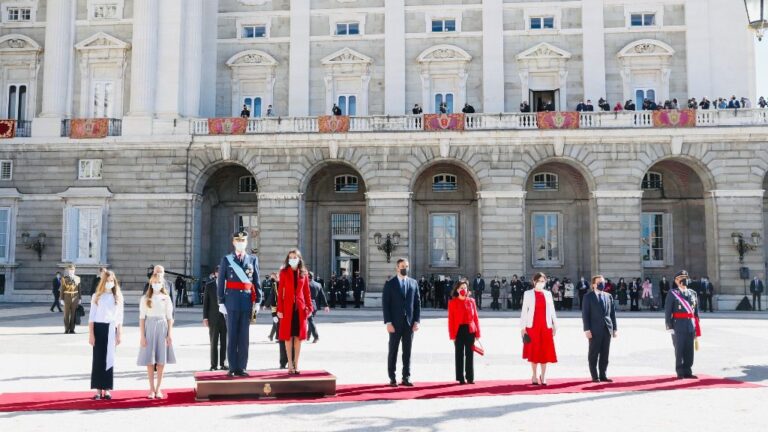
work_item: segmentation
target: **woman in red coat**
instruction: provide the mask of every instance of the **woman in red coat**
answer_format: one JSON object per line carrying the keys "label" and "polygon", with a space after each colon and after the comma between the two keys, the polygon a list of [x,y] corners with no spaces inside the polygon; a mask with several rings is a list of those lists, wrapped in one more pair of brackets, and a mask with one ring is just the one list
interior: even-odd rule
{"label": "woman in red coat", "polygon": [[285,342],[288,364],[288,374],[299,374],[298,365],[301,347],[301,342],[307,338],[307,319],[313,311],[309,286],[308,272],[305,267],[300,251],[296,249],[292,249],[285,258],[284,265],[280,271],[277,289],[277,315],[280,320],[278,334],[279,340]]}
{"label": "woman in red coat", "polygon": [[475,300],[469,297],[469,287],[467,279],[461,279],[454,286],[448,306],[448,323],[450,339],[454,341],[455,347],[455,358],[456,380],[461,384],[465,384],[465,379],[470,384],[474,384],[474,371],[473,366],[474,352],[472,348],[476,339],[480,339],[480,328]]}

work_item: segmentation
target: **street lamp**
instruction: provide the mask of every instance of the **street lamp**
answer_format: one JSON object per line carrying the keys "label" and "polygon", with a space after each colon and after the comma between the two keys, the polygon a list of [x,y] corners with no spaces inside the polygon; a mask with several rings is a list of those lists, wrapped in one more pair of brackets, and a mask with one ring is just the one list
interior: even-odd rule
{"label": "street lamp", "polygon": [[756,34],[758,41],[761,41],[765,30],[768,29],[768,20],[765,0],[744,0],[745,5],[748,17],[749,26]]}
{"label": "street lamp", "polygon": [[382,234],[377,231],[374,235],[375,244],[377,245],[378,250],[383,251],[386,255],[387,262],[389,263],[391,259],[391,254],[396,250],[400,240],[400,235],[396,230],[393,234],[387,233],[383,242],[382,241]]}
{"label": "street lamp", "polygon": [[741,232],[733,232],[731,235],[734,244],[739,254],[739,262],[742,263],[746,252],[754,250],[760,245],[761,241],[761,235],[757,232],[751,232],[751,238],[752,242],[751,243],[746,240]]}
{"label": "street lamp", "polygon": [[27,249],[31,249],[37,252],[39,261],[41,261],[42,254],[45,247],[46,234],[43,232],[38,233],[36,240],[31,240],[29,232],[23,232],[21,235],[23,244]]}

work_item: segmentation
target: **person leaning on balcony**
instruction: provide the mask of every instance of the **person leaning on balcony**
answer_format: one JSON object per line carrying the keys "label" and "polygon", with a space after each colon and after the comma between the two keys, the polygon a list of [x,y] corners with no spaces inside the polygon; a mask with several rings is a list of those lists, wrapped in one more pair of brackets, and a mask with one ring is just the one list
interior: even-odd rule
{"label": "person leaning on balcony", "polygon": [[530,106],[527,100],[520,103],[520,112],[523,113],[529,113],[531,110]]}
{"label": "person leaning on balcony", "polygon": [[633,111],[637,110],[636,109],[636,106],[634,102],[630,99],[631,100],[627,100],[624,105],[624,110]]}
{"label": "person leaning on balcony", "polygon": [[340,108],[337,104],[334,103],[332,109],[332,114],[336,116],[338,116],[342,115],[342,112]]}
{"label": "person leaning on balcony", "polygon": [[250,112],[250,111],[246,105],[243,105],[243,108],[240,114],[240,117],[243,118],[249,118],[251,113]]}
{"label": "person leaning on balcony", "polygon": [[412,114],[415,115],[419,115],[423,113],[423,111],[419,104],[415,104],[413,108],[412,109]]}
{"label": "person leaning on balcony", "polygon": [[761,96],[758,101],[758,106],[761,108],[765,109],[768,105],[768,101],[762,96]]}
{"label": "person leaning on balcony", "polygon": [[462,112],[466,114],[473,113],[475,113],[475,110],[473,106],[467,103],[465,103],[463,109],[462,107]]}

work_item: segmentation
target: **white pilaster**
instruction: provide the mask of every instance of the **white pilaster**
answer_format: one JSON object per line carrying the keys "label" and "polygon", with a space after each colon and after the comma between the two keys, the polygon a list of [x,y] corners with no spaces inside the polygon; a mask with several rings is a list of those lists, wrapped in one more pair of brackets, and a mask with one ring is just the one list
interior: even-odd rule
{"label": "white pilaster", "polygon": [[310,0],[290,0],[290,43],[289,66],[289,104],[288,111],[290,116],[309,116],[309,82],[310,60]]}
{"label": "white pilaster", "polygon": [[181,84],[183,80],[183,35],[186,31],[183,27],[184,8],[188,5],[182,5],[182,0],[163,0],[158,4],[159,14],[158,36],[155,42],[158,46],[155,100],[156,118],[168,121],[179,117],[181,105]]}
{"label": "white pilaster", "polygon": [[503,18],[503,0],[483,0],[483,91],[482,112],[491,113],[504,112],[504,81]]}
{"label": "white pilaster", "polygon": [[709,52],[711,27],[709,21],[709,2],[698,0],[686,0],[685,5],[686,40],[686,62],[688,94],[699,99],[704,96],[712,97],[710,62],[710,56]]}
{"label": "white pilaster", "polygon": [[[584,99],[590,99],[595,100],[601,97],[606,97],[605,66],[605,48],[603,7],[604,0],[582,0],[582,18],[583,40],[583,59]],[[560,109],[567,109],[563,105]]]}
{"label": "white pilaster", "polygon": [[184,7],[184,47],[183,51],[184,61],[183,75],[184,81],[181,93],[183,102],[181,112],[184,117],[198,117],[200,113],[200,96],[202,72],[203,24],[203,0],[186,0]]}
{"label": "white pilaster", "polygon": [[149,135],[152,131],[152,120],[154,116],[155,108],[154,100],[157,62],[158,0],[135,0],[133,7],[133,33],[132,42],[130,98],[129,114],[123,120],[123,135]]}
{"label": "white pilaster", "polygon": [[[217,71],[217,63],[206,59],[202,64],[202,72],[200,98],[200,115],[203,117],[216,117],[216,93]],[[204,34],[203,39],[203,52],[208,53],[212,53],[217,52],[218,24],[218,0],[204,0],[203,5],[204,11],[202,33]]]}
{"label": "white pilaster", "polygon": [[387,0],[385,4],[385,115],[401,115],[407,112],[407,104],[405,97],[405,17],[404,0]]}
{"label": "white pilaster", "polygon": [[72,0],[60,0],[47,3],[45,43],[42,108],[40,116],[34,120],[32,131],[34,136],[59,136],[61,129],[61,119],[69,117],[71,109],[71,94],[74,58],[74,31],[76,2]]}

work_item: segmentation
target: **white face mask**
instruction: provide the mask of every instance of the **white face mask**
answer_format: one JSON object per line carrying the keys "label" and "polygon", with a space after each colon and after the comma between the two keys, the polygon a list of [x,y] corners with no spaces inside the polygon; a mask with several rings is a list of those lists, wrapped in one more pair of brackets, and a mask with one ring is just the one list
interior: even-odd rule
{"label": "white face mask", "polygon": [[241,253],[245,251],[246,247],[246,242],[235,242],[234,245],[237,252]]}
{"label": "white face mask", "polygon": [[154,291],[156,292],[160,291],[160,290],[163,286],[163,284],[161,283],[153,283],[151,286]]}
{"label": "white face mask", "polygon": [[68,275],[66,276],[73,277],[74,275],[74,271],[69,270],[66,274]]}
{"label": "white face mask", "polygon": [[536,289],[543,289],[545,286],[545,282],[537,282],[535,286]]}
{"label": "white face mask", "polygon": [[298,265],[299,263],[299,259],[297,258],[290,258],[288,261],[289,265],[293,268],[295,269]]}
{"label": "white face mask", "polygon": [[114,288],[115,284],[115,283],[110,281],[105,283],[105,288],[108,290],[112,290]]}

